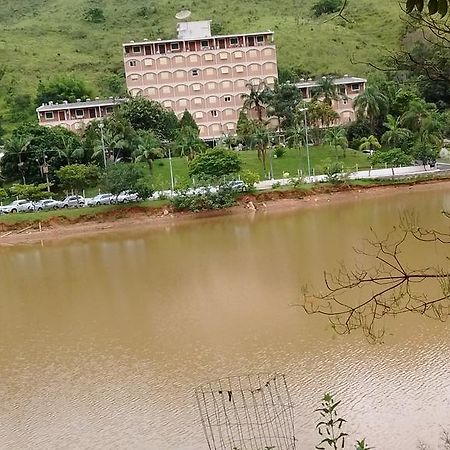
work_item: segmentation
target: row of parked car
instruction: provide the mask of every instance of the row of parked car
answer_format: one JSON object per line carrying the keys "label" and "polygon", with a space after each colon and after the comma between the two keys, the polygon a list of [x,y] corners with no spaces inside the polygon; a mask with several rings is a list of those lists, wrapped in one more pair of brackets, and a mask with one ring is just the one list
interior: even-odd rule
{"label": "row of parked car", "polygon": [[[27,200],[16,200],[5,206],[0,206],[0,214],[5,214],[21,212],[28,212],[50,210],[79,207],[107,205],[112,204],[134,202],[140,200],[137,193],[128,190],[116,195],[110,193],[100,194],[92,198],[85,198],[79,195],[75,195],[67,196],[64,200],[60,201],[52,199],[46,199],[35,202]],[[215,186],[190,188],[183,194],[192,195],[202,195],[211,192],[211,193],[218,192],[220,188]],[[229,181],[225,186],[238,192],[245,192],[246,186],[241,180]],[[164,191],[157,191],[152,195],[151,199],[169,198],[180,194],[178,192]]]}
{"label": "row of parked car", "polygon": [[79,195],[75,195],[67,196],[64,200],[60,201],[52,199],[46,199],[35,202],[27,200],[16,200],[5,206],[0,206],[0,213],[5,214],[21,212],[28,212],[50,210],[79,207],[104,205],[120,203],[126,203],[133,202],[138,200],[138,195],[130,191],[124,191],[118,195],[114,195],[109,193],[105,194],[100,194],[92,198],[85,198]]}

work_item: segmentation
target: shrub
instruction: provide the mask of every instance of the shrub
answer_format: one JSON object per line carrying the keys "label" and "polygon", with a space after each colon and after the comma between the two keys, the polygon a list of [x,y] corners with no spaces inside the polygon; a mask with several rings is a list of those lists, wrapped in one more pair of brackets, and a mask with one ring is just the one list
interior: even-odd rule
{"label": "shrub", "polygon": [[282,158],[285,155],[286,151],[285,147],[281,146],[282,145],[278,145],[274,147],[273,152],[274,157],[278,158]]}
{"label": "shrub", "polygon": [[102,9],[97,7],[92,7],[94,8],[90,8],[85,12],[84,17],[84,19],[89,22],[96,23],[100,23],[105,21],[105,18],[104,13]]}
{"label": "shrub", "polygon": [[246,170],[241,173],[241,179],[245,184],[248,191],[250,191],[254,189],[255,184],[259,182],[260,181],[260,177],[257,173],[247,170]]}
{"label": "shrub", "polygon": [[319,0],[313,7],[314,15],[318,17],[319,16],[324,14],[328,14],[337,12],[341,9],[342,5],[342,0]]}
{"label": "shrub", "polygon": [[337,162],[333,162],[324,169],[324,173],[326,176],[326,181],[335,184],[343,183],[345,181],[345,177],[343,173],[343,168],[342,164]]}
{"label": "shrub", "polygon": [[199,194],[190,194],[188,190],[180,191],[171,199],[172,206],[177,210],[187,210],[195,212],[206,210],[224,209],[235,204],[236,192],[225,186],[221,186],[216,190],[208,189],[205,193]]}

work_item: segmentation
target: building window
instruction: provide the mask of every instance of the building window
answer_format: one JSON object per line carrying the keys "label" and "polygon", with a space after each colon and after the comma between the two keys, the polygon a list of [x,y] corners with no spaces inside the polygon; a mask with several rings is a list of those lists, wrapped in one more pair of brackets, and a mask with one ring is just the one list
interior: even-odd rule
{"label": "building window", "polygon": [[139,46],[133,46],[133,53],[140,53],[141,51],[141,47]]}
{"label": "building window", "polygon": [[207,61],[212,61],[214,58],[215,57],[211,54],[206,54],[205,56],[204,54],[204,59]]}
{"label": "building window", "polygon": [[175,42],[171,43],[171,49],[172,51],[176,51],[180,49],[179,43],[178,42]]}
{"label": "building window", "polygon": [[200,91],[201,89],[201,85],[199,84],[193,84],[192,87],[193,90],[196,91]]}
{"label": "building window", "polygon": [[348,100],[347,99],[343,99],[343,105],[347,105],[348,104]]}
{"label": "building window", "polygon": [[193,103],[196,105],[201,105],[202,103],[202,99],[198,97],[196,97],[195,99],[194,97]]}
{"label": "building window", "polygon": [[225,102],[231,102],[231,96],[225,96],[224,99]]}
{"label": "building window", "polygon": [[244,72],[244,66],[237,66],[235,70],[236,70],[237,73],[241,73]]}
{"label": "building window", "polygon": [[264,41],[264,36],[257,36],[256,38],[256,42],[261,43],[265,42]]}
{"label": "building window", "polygon": [[212,116],[213,117],[218,117],[218,111],[216,110],[212,110],[210,111]]}
{"label": "building window", "polygon": [[207,48],[209,48],[209,41],[205,40],[203,40],[202,42],[201,40],[201,45],[202,49]]}
{"label": "building window", "polygon": [[228,71],[230,71],[228,67],[222,67],[220,70],[222,74],[226,74],[230,72]]}
{"label": "building window", "polygon": [[144,65],[147,66],[151,66],[153,63],[152,59],[148,59],[148,58],[144,60]]}
{"label": "building window", "polygon": [[199,69],[192,69],[192,76],[198,76],[199,74]]}
{"label": "building window", "polygon": [[45,119],[49,120],[54,118],[53,113],[54,112],[45,112]]}
{"label": "building window", "polygon": [[356,92],[360,90],[360,86],[357,82],[356,84],[352,84],[351,87],[352,92]]}
{"label": "building window", "polygon": [[84,116],[84,112],[83,109],[76,109],[75,114],[77,118],[82,118]]}
{"label": "building window", "polygon": [[230,82],[232,81],[223,81],[221,84],[222,88],[227,89],[231,88],[232,83]]}
{"label": "building window", "polygon": [[178,102],[179,106],[182,107],[186,107],[188,103],[189,102],[185,99],[180,99]]}
{"label": "building window", "polygon": [[202,119],[203,117],[203,112],[199,111],[197,112],[195,112],[194,117],[198,119]]}
{"label": "building window", "polygon": [[236,51],[234,54],[235,58],[239,59],[243,57],[243,53],[240,51]]}
{"label": "building window", "polygon": [[189,58],[189,62],[193,63],[198,62],[199,58],[197,55],[190,55]]}
{"label": "building window", "polygon": [[170,94],[171,92],[171,87],[169,86],[163,86],[161,90],[162,93],[165,94]]}
{"label": "building window", "polygon": [[217,84],[214,82],[211,82],[207,83],[207,89],[210,90],[215,90],[217,88]]}
{"label": "building window", "polygon": [[228,58],[228,54],[224,52],[221,52],[219,56],[221,60],[227,60]]}
{"label": "building window", "polygon": [[230,45],[238,45],[239,41],[237,37],[234,37],[230,38]]}
{"label": "building window", "polygon": [[129,61],[129,66],[131,67],[135,67],[137,65],[137,61],[133,60],[131,61]]}

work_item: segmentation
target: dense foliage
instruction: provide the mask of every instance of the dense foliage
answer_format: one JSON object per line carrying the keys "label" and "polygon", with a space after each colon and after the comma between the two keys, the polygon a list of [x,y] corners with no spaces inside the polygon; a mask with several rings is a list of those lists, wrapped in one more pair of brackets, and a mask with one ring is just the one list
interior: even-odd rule
{"label": "dense foliage", "polygon": [[189,175],[205,179],[217,179],[238,173],[241,168],[241,163],[237,152],[224,149],[220,146],[197,155],[193,160],[189,162]]}

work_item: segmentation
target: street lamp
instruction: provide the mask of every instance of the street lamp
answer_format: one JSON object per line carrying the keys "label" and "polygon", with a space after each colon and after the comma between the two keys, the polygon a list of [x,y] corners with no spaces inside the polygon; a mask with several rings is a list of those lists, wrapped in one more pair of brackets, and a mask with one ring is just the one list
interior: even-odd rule
{"label": "street lamp", "polygon": [[102,151],[103,155],[105,170],[107,166],[106,152],[105,149],[104,136],[103,131],[104,125],[101,121],[98,125],[99,129],[100,127],[101,137]]}
{"label": "street lamp", "polygon": [[307,108],[302,108],[297,111],[305,113],[304,114],[304,118],[305,134],[305,143],[307,155],[308,172],[308,176],[310,179],[311,175],[310,158],[309,152],[308,135],[307,113]]}
{"label": "street lamp", "polygon": [[171,193],[173,196],[174,188],[174,177],[172,163],[171,150],[170,146],[170,142],[166,140],[164,140],[162,141],[163,147],[166,146],[167,146],[168,151],[168,155],[170,172],[171,189]]}

